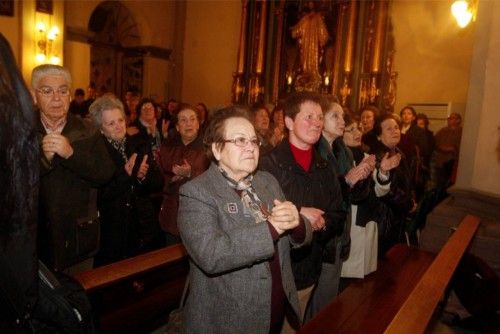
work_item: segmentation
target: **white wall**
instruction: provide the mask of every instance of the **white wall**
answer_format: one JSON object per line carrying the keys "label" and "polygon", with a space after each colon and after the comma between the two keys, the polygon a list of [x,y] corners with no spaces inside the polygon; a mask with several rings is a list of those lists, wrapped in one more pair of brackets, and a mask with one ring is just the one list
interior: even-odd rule
{"label": "white wall", "polygon": [[465,104],[468,90],[470,65],[472,56],[472,47],[474,36],[474,23],[463,29],[459,28],[451,15],[450,6],[452,1],[435,1],[393,0],[392,5],[392,18],[396,46],[396,50],[394,63],[395,69],[399,74],[397,84],[397,92],[395,110],[397,112],[408,103],[445,103],[452,102]]}
{"label": "white wall", "polygon": [[500,114],[499,110],[500,100],[500,2],[494,1],[480,1],[476,26],[476,31],[470,81],[467,107],[461,148],[457,182],[456,187],[465,188],[500,195]]}

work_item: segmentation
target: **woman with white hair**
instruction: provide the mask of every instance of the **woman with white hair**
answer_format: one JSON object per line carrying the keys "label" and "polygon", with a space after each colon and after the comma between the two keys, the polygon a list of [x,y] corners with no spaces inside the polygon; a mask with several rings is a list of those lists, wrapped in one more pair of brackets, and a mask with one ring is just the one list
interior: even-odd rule
{"label": "woman with white hair", "polygon": [[97,205],[100,213],[101,229],[100,249],[95,258],[95,267],[123,259],[142,251],[141,230],[140,226],[155,221],[153,207],[149,197],[150,192],[160,190],[163,184],[163,179],[154,161],[149,144],[136,135],[130,137],[126,132],[126,118],[123,105],[114,95],[104,95],[94,101],[90,107],[90,113],[94,123],[100,130],[109,153],[116,166],[116,170],[111,180],[98,191]]}

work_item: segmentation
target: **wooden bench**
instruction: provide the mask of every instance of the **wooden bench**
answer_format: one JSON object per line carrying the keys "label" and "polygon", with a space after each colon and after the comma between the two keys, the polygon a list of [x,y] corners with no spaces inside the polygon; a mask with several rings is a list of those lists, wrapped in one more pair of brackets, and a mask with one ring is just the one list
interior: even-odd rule
{"label": "wooden bench", "polygon": [[167,320],[169,312],[177,307],[181,296],[189,266],[185,249],[182,245],[175,245],[88,271],[79,273],[74,276],[82,285],[89,295],[93,307],[99,319],[99,329],[101,333],[139,333],[148,332],[163,325]]}
{"label": "wooden bench", "polygon": [[297,333],[415,333],[423,333],[458,263],[468,246],[479,224],[479,218],[471,216],[467,216],[450,238],[438,255],[399,244],[393,247],[379,263],[379,269],[362,280],[353,283],[346,289],[330,304],[313,319],[304,325]]}

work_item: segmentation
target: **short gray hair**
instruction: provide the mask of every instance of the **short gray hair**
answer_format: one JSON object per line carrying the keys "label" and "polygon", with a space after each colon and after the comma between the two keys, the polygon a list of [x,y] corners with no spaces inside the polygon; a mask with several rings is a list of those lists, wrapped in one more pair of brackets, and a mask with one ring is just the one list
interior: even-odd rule
{"label": "short gray hair", "polygon": [[98,98],[91,104],[89,108],[89,112],[94,123],[94,124],[100,128],[102,124],[102,116],[104,111],[114,109],[118,109],[122,114],[125,118],[125,114],[123,104],[117,97],[110,93],[102,96]]}
{"label": "short gray hair", "polygon": [[59,76],[63,76],[67,83],[70,88],[72,83],[71,75],[68,69],[59,65],[48,64],[44,64],[36,67],[32,70],[32,75],[31,84],[33,89],[38,89],[39,82],[41,81],[43,77],[50,75]]}

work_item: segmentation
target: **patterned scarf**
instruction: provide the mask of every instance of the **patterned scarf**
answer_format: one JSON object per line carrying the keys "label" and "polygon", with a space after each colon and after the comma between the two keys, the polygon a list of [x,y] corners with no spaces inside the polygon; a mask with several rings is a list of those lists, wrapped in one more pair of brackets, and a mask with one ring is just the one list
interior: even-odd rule
{"label": "patterned scarf", "polygon": [[259,198],[254,189],[252,185],[253,175],[251,174],[241,180],[237,182],[230,178],[224,170],[219,166],[219,170],[226,180],[229,186],[234,189],[241,196],[241,200],[245,207],[249,210],[250,214],[254,217],[256,223],[265,222],[270,214],[269,210],[265,206]]}
{"label": "patterned scarf", "polygon": [[121,140],[116,140],[109,138],[106,137],[107,141],[111,144],[113,148],[117,150],[120,154],[125,162],[127,161],[127,157],[125,151],[126,137],[125,137]]}

